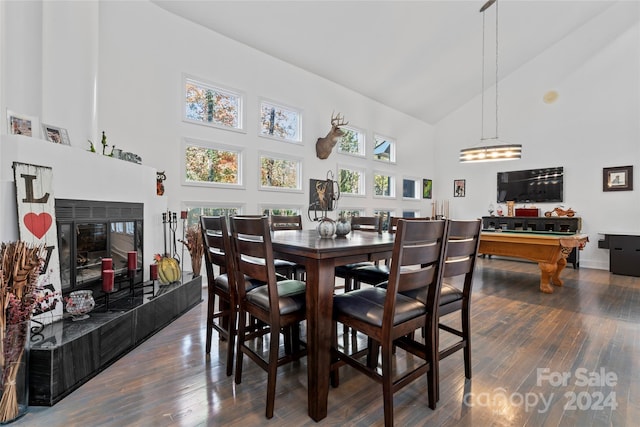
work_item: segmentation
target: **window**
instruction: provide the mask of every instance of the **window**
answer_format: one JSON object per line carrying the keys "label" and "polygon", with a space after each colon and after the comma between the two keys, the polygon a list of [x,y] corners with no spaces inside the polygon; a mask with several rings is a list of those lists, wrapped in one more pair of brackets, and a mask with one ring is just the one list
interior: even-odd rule
{"label": "window", "polygon": [[353,217],[365,216],[365,209],[363,208],[344,208],[339,211],[338,216],[339,217],[343,216],[348,218]]}
{"label": "window", "polygon": [[402,213],[402,218],[416,218],[420,217],[420,211],[416,210],[404,210],[403,208]]}
{"label": "window", "polygon": [[365,133],[362,131],[356,128],[348,126],[342,126],[341,129],[344,133],[338,144],[338,152],[344,154],[348,154],[363,157],[365,156]]}
{"label": "window", "polygon": [[290,208],[279,206],[281,207],[272,207],[262,206],[261,208],[262,214],[267,216],[276,215],[290,216],[295,215],[301,215],[301,209],[297,208],[289,207]]}
{"label": "window", "polygon": [[302,172],[301,174],[302,163],[301,159],[293,158],[282,155],[270,154],[264,153],[260,155],[260,188],[271,190],[291,190],[302,191]]}
{"label": "window", "polygon": [[219,203],[215,205],[207,205],[203,203],[195,202],[188,202],[184,204],[187,211],[187,226],[198,224],[201,215],[214,216],[224,216],[228,218],[232,216],[240,214],[242,211],[242,206],[222,203]]}
{"label": "window", "polygon": [[242,188],[242,153],[241,148],[191,139],[184,139],[184,183],[194,185],[209,185]]}
{"label": "window", "polygon": [[376,134],[374,138],[374,159],[390,163],[395,163],[395,157],[396,143],[393,139],[383,136]]}
{"label": "window", "polygon": [[301,112],[295,108],[283,106],[269,101],[263,100],[260,105],[260,136],[274,138],[292,142],[300,143],[302,141],[301,132]]}
{"label": "window", "polygon": [[407,199],[418,200],[421,198],[422,181],[417,178],[403,178],[403,199]]}
{"label": "window", "polygon": [[238,91],[224,88],[189,77],[185,76],[184,79],[185,102],[184,109],[184,121],[233,130],[243,130],[242,112],[243,106],[243,95]]}
{"label": "window", "polygon": [[382,197],[395,198],[395,179],[394,177],[383,172],[374,172],[374,197]]}
{"label": "window", "polygon": [[382,227],[383,231],[388,231],[389,227],[389,222],[392,215],[393,217],[393,212],[388,210],[384,210],[380,209],[381,210],[374,210],[374,215],[379,217],[382,222]]}
{"label": "window", "polygon": [[349,166],[342,166],[338,165],[338,181],[341,195],[362,196],[366,195],[365,188],[365,169]]}

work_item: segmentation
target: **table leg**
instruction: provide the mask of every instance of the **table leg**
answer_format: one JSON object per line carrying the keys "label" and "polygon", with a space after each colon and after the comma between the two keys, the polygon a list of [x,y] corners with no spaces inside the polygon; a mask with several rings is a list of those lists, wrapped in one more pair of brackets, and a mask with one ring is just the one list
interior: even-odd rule
{"label": "table leg", "polygon": [[307,312],[307,355],[308,377],[308,413],[313,420],[319,421],[327,416],[327,408],[330,372],[330,356],[332,321],[333,292],[335,285],[334,260],[316,260],[305,267],[307,271],[307,292],[306,296]]}
{"label": "table leg", "polygon": [[557,262],[557,267],[551,279],[553,284],[557,286],[561,286],[563,285],[563,281],[559,277],[561,273],[564,269],[567,263],[565,256],[561,256],[559,260]]}
{"label": "table leg", "polygon": [[555,273],[557,269],[557,264],[555,263],[539,262],[538,265],[540,269],[541,273],[540,286],[540,290],[545,293],[553,293],[553,289],[551,285],[551,276],[555,277]]}

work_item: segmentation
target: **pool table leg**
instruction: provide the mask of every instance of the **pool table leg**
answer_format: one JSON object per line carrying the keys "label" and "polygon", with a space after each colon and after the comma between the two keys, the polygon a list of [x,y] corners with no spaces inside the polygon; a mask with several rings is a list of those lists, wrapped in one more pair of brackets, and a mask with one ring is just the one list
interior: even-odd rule
{"label": "pool table leg", "polygon": [[561,280],[559,276],[566,266],[567,262],[566,258],[563,255],[557,262],[557,266],[556,270],[551,279],[553,284],[557,286],[561,286],[563,285],[563,281]]}
{"label": "pool table leg", "polygon": [[539,262],[538,265],[540,269],[541,273],[540,286],[540,290],[545,293],[553,293],[553,289],[551,285],[551,277],[555,275],[558,265],[554,263]]}

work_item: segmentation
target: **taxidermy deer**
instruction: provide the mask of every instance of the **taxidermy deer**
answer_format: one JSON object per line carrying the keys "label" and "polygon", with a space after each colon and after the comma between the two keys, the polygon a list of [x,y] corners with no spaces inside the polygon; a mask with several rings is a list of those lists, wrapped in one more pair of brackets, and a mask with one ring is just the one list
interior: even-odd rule
{"label": "taxidermy deer", "polygon": [[329,156],[333,148],[341,137],[345,134],[340,128],[340,126],[344,126],[348,124],[348,122],[344,122],[344,117],[339,113],[335,116],[332,115],[331,122],[331,129],[327,135],[323,138],[318,138],[316,144],[316,153],[318,158],[323,159],[327,159]]}

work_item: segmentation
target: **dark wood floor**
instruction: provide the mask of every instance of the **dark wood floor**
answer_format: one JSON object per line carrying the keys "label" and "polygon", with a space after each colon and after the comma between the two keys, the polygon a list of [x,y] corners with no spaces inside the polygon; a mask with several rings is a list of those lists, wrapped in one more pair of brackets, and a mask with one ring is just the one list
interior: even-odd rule
{"label": "dark wood floor", "polygon": [[[538,291],[539,276],[536,264],[495,259],[479,260],[473,296],[473,379],[465,382],[461,352],[441,361],[441,397],[435,412],[427,408],[426,380],[417,381],[395,394],[395,425],[468,426],[636,426],[640,419],[640,278],[613,275],[605,271],[586,269],[564,270],[565,286],[550,295]],[[51,408],[33,407],[14,426],[211,426],[215,425],[334,426],[382,426],[383,412],[380,385],[347,367],[341,369],[341,386],[329,392],[329,416],[317,424],[307,417],[306,367],[305,360],[280,368],[274,418],[266,421],[264,414],[266,374],[245,358],[243,384],[235,385],[232,378],[225,375],[223,350],[216,338],[210,360],[204,354],[206,305],[202,303]],[[557,385],[549,380],[557,380],[562,373],[567,373],[565,384]],[[398,368],[411,361],[399,354]],[[582,384],[587,377],[593,380],[591,386]],[[603,372],[606,378],[597,378]]]}

